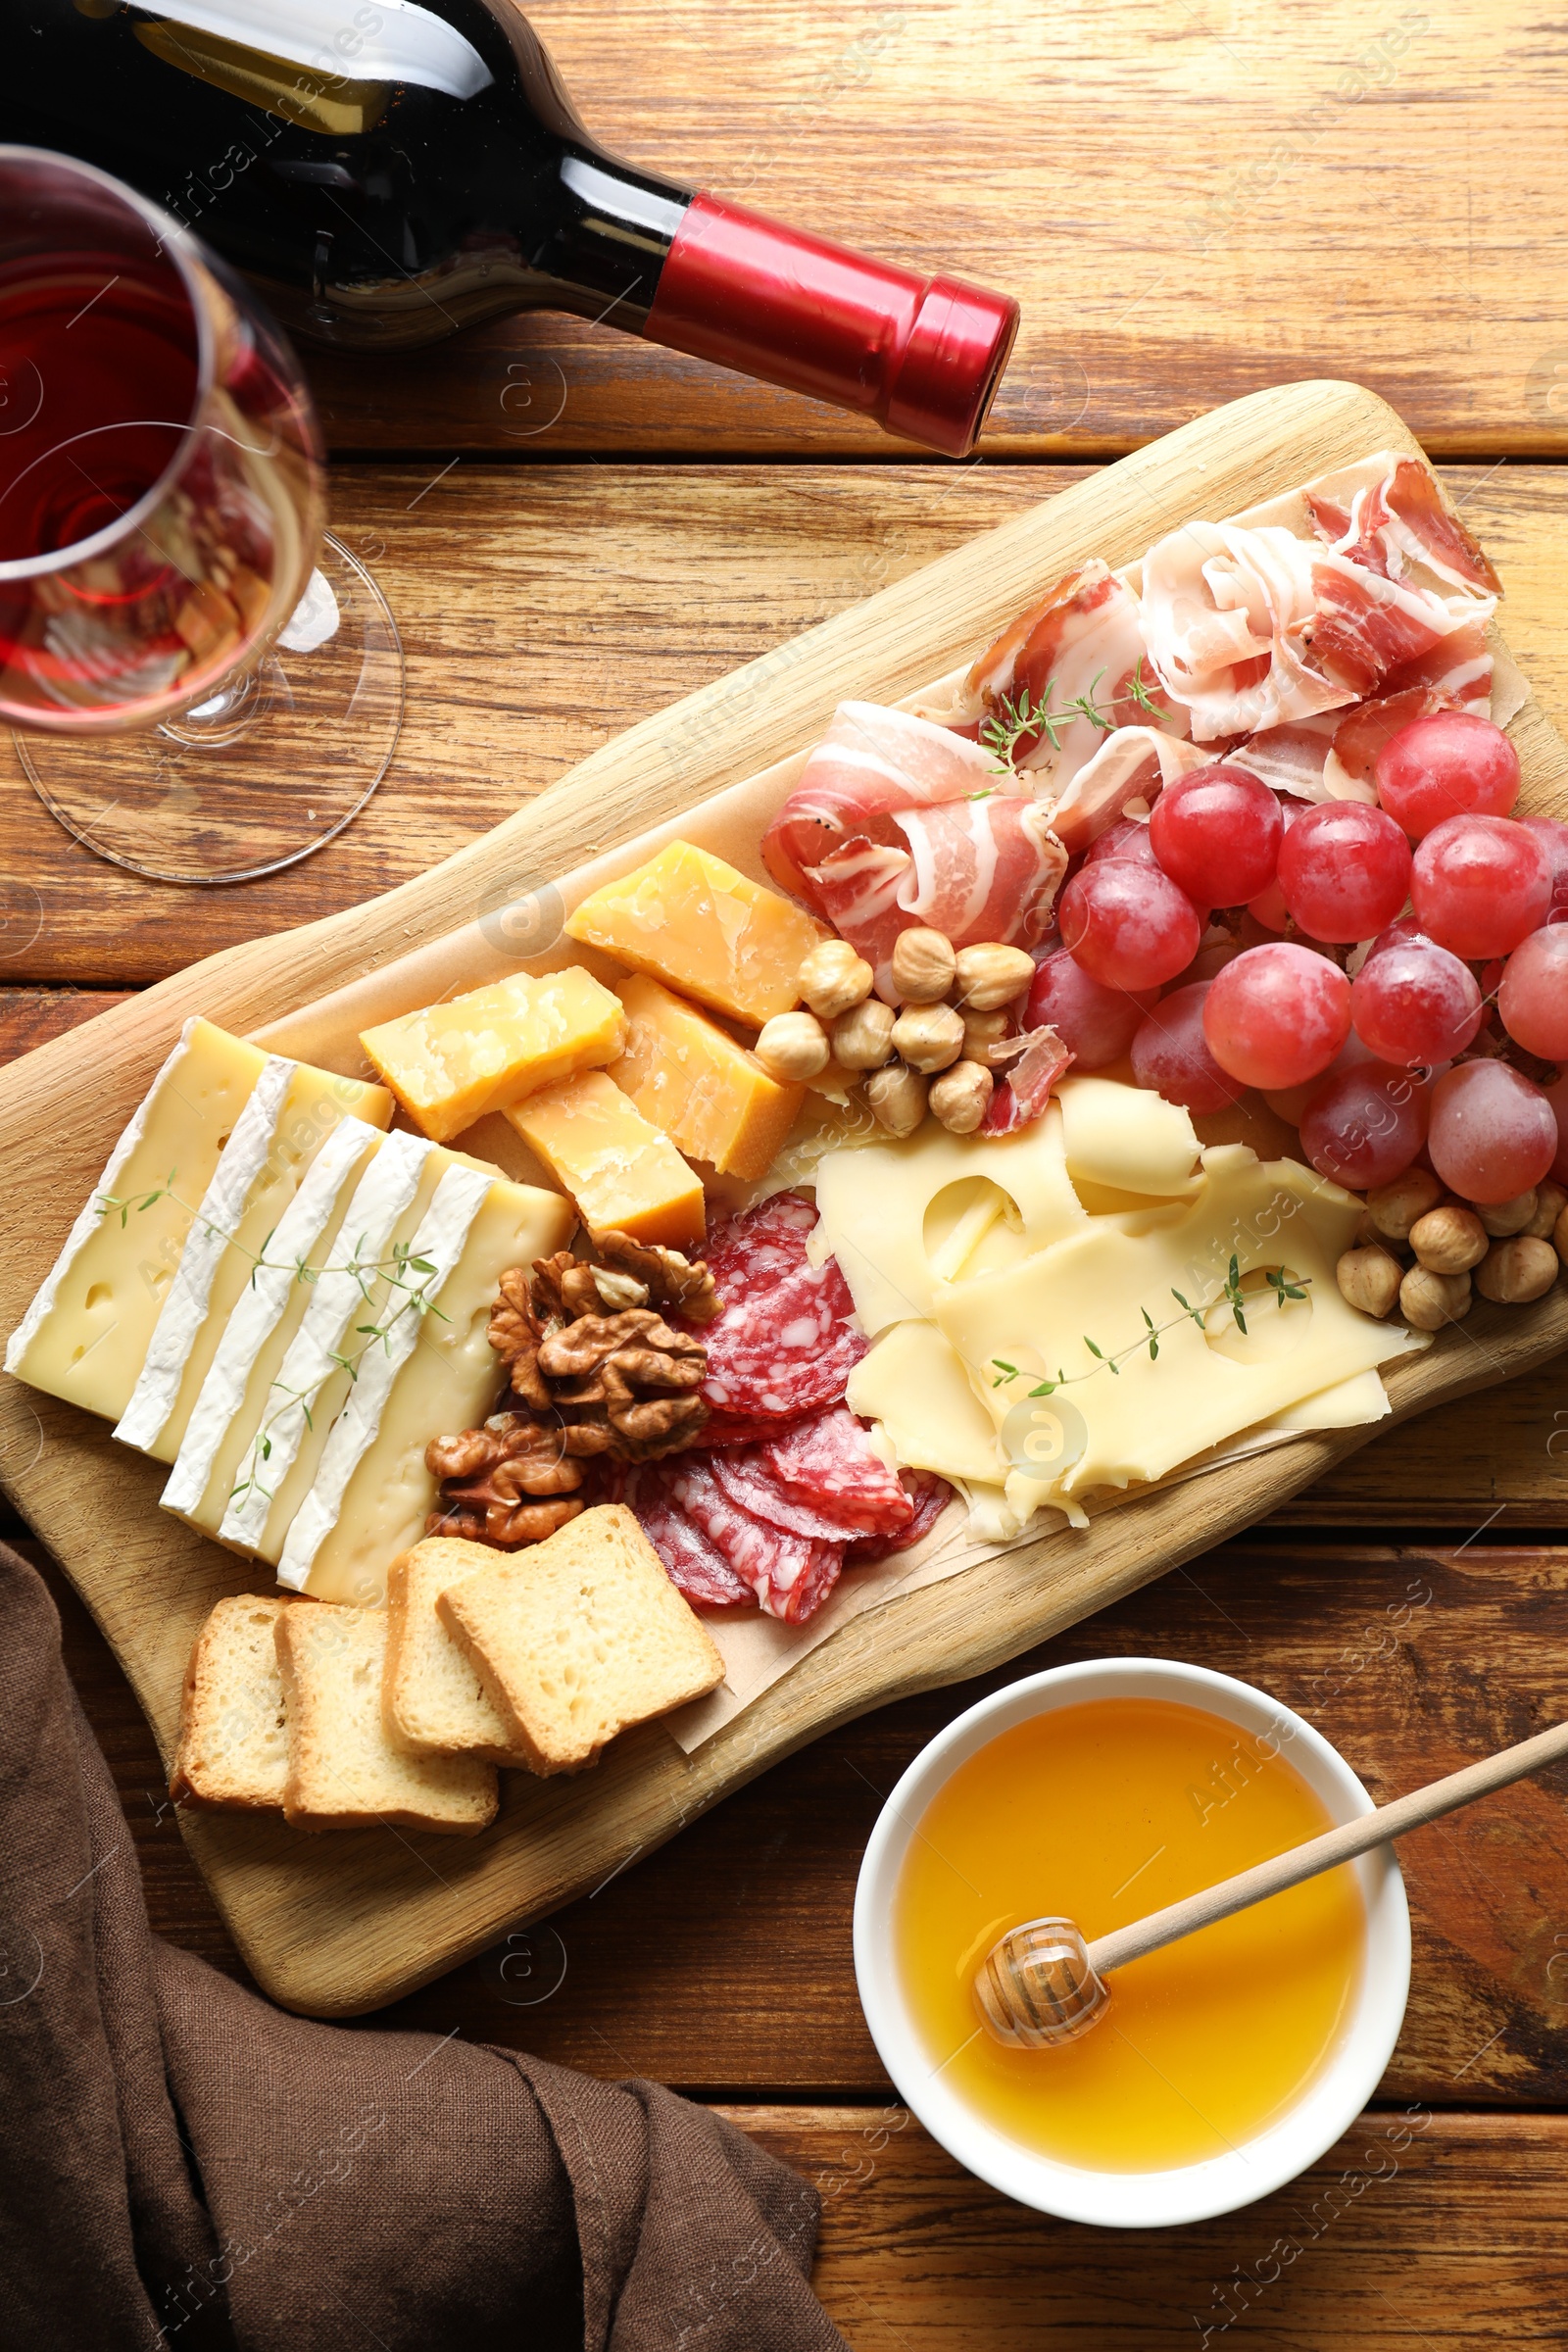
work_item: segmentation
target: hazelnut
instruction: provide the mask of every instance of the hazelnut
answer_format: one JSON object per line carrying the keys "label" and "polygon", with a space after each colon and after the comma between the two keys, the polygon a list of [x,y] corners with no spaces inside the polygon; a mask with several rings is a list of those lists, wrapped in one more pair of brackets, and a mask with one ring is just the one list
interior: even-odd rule
{"label": "hazelnut", "polygon": [[1554,1284],[1560,1267],[1556,1252],[1548,1241],[1523,1234],[1495,1242],[1476,1271],[1475,1283],[1482,1296],[1492,1302],[1509,1304],[1530,1302],[1544,1296]]}
{"label": "hazelnut", "polygon": [[1339,1259],[1336,1270],[1339,1287],[1348,1303],[1360,1311],[1381,1319],[1388,1315],[1399,1294],[1401,1277],[1399,1265],[1385,1251],[1374,1244],[1346,1251]]}
{"label": "hazelnut", "polygon": [[963,1049],[964,1033],[962,1018],[954,1008],[943,1004],[931,1004],[901,1013],[890,1032],[894,1049],[910,1068],[928,1074],[947,1068],[957,1059]]}
{"label": "hazelnut", "polygon": [[983,1013],[1010,1003],[1031,985],[1035,970],[1034,960],[1024,950],[997,943],[987,943],[960,950],[955,962],[958,1004]]}
{"label": "hazelnut", "polygon": [[895,943],[890,963],[894,991],[902,1004],[924,1005],[940,1003],[948,994],[955,980],[956,954],[946,936],[932,928],[916,927],[902,932]]}
{"label": "hazelnut", "polygon": [[1399,1308],[1406,1322],[1422,1331],[1436,1331],[1467,1314],[1472,1302],[1471,1277],[1468,1272],[1451,1275],[1438,1273],[1417,1265],[1405,1273],[1399,1287]]}
{"label": "hazelnut", "polygon": [[982,1123],[993,1096],[994,1082],[990,1069],[972,1060],[959,1060],[932,1082],[929,1092],[929,1108],[942,1125],[958,1136],[973,1133]]}
{"label": "hazelnut", "polygon": [[797,991],[808,1008],[826,1022],[864,1001],[870,994],[874,977],[872,967],[844,940],[832,939],[821,942],[804,960],[797,978]]}
{"label": "hazelnut", "polygon": [[1413,1166],[1390,1182],[1367,1191],[1366,1207],[1378,1231],[1396,1241],[1406,1240],[1414,1223],[1442,1200],[1445,1189],[1436,1174]]}
{"label": "hazelnut", "polygon": [[840,1014],[831,1025],[831,1043],[834,1058],[845,1068],[864,1071],[879,1068],[890,1059],[893,1052],[891,1037],[896,1017],[893,1007],[870,998]]}
{"label": "hazelnut", "polygon": [[1523,1231],[1529,1238],[1550,1240],[1565,1206],[1568,1206],[1568,1189],[1547,1179],[1537,1187],[1537,1209],[1535,1215]]}
{"label": "hazelnut", "polygon": [[1480,1218],[1471,1208],[1446,1204],[1428,1211],[1410,1228],[1409,1243],[1421,1267],[1442,1275],[1455,1275],[1477,1266],[1488,1253],[1488,1238]]}
{"label": "hazelnut", "polygon": [[799,1083],[820,1074],[831,1058],[827,1037],[815,1016],[808,1011],[795,1011],[775,1016],[764,1025],[752,1051],[769,1076],[783,1083]]}
{"label": "hazelnut", "polygon": [[963,1053],[966,1058],[988,1063],[991,1052],[1008,1034],[1009,1016],[1004,1010],[975,1011],[967,1007],[961,1007],[964,1035]]}
{"label": "hazelnut", "polygon": [[863,1090],[867,1104],[879,1124],[895,1137],[903,1138],[912,1134],[922,1123],[927,1105],[927,1083],[924,1077],[901,1063],[894,1062],[875,1071],[866,1079]]}
{"label": "hazelnut", "polygon": [[1477,1204],[1476,1212],[1486,1232],[1495,1238],[1508,1238],[1521,1233],[1532,1223],[1537,1213],[1538,1198],[1537,1190],[1533,1188],[1527,1192],[1498,1203]]}

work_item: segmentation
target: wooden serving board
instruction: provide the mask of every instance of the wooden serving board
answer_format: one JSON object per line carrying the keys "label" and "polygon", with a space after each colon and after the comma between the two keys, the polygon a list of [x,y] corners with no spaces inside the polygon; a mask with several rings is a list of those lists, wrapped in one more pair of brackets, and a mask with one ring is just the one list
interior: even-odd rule
{"label": "wooden serving board", "polygon": [[[485,838],[400,890],[318,923],[224,952],[127,1002],[0,1072],[0,1176],[9,1211],[0,1245],[0,1328],[14,1327],[184,1016],[199,1011],[239,1032],[261,1031],[602,853],[808,745],[845,695],[894,702],[954,667],[1070,564],[1096,553],[1120,565],[1189,515],[1232,514],[1378,447],[1417,447],[1394,412],[1360,386],[1315,381],[1258,394],[1210,414],[628,731]],[[315,2015],[352,2014],[381,2005],[606,1878],[777,1758],[870,1706],[992,1667],[1258,1518],[1388,1424],[1301,1438],[1210,1475],[1135,1498],[854,1620],[689,1759],[656,1725],[616,1741],[592,1775],[541,1783],[506,1774],[499,1823],[473,1842],[387,1830],[308,1838],[270,1818],[184,1813],[181,1829],[249,1967],[276,2000]],[[116,1650],[169,1758],[176,1735],[179,1687],[195,1629],[216,1596],[256,1588],[260,1573],[158,1510],[164,1469],[114,1446],[104,1422],[0,1380],[0,1484],[62,1561]],[[1568,1294],[1517,1312],[1483,1306],[1387,1381],[1397,1419],[1533,1367],[1568,1345]],[[1534,702],[1512,722],[1532,809],[1568,809],[1568,749]]]}

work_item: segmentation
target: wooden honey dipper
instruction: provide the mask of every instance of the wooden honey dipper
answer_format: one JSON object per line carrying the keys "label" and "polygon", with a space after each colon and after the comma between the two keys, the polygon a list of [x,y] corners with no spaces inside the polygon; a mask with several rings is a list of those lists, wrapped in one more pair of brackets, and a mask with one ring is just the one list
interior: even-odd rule
{"label": "wooden honey dipper", "polygon": [[1368,1851],[1568,1756],[1568,1724],[1563,1724],[1334,1829],[1087,1944],[1073,1921],[1062,1917],[1046,1917],[1015,1926],[997,1941],[975,1974],[972,1992],[983,2023],[996,2039],[1011,2047],[1050,2048],[1074,2040],[1098,2024],[1111,1999],[1103,1979],[1122,1966]]}

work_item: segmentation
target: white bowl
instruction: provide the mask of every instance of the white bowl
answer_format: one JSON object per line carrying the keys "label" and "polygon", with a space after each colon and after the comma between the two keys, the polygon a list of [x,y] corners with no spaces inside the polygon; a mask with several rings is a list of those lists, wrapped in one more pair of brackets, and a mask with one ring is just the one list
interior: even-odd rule
{"label": "white bowl", "polygon": [[1411,1936],[1403,1883],[1391,1847],[1380,1848],[1353,1863],[1366,1914],[1366,1946],[1360,1990],[1336,2049],[1291,2110],[1239,2150],[1186,2166],[1140,2173],[1103,2172],[1058,2162],[1024,2147],[980,2118],[930,2066],[903,1994],[892,1947],[892,1906],[906,1852],[933,1796],[956,1770],[1001,1734],[1033,1717],[1069,1705],[1120,1697],[1157,1698],[1201,1708],[1249,1732],[1289,1739],[1289,1759],[1338,1823],[1373,1810],[1373,1801],[1348,1766],[1310,1725],[1261,1692],[1230,1677],[1175,1661],[1123,1657],[1055,1668],[1011,1685],[964,1712],[915,1758],[889,1796],[870,1837],[857,1886],[853,1941],[859,1997],[877,2051],[902,2097],[929,2132],[967,2170],[1018,2203],[1064,2219],[1119,2229],[1189,2224],[1229,2212],[1269,2194],[1315,2162],[1346,2132],[1377,2088],[1399,2034],[1409,1987]]}

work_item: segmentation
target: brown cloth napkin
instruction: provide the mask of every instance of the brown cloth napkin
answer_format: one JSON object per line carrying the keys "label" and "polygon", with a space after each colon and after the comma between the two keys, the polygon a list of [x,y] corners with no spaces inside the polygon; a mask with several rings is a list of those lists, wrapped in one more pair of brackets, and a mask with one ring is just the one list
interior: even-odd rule
{"label": "brown cloth napkin", "polygon": [[847,2352],[808,2284],[820,2206],[815,2192],[726,2123],[647,2081],[609,2084],[514,2053],[420,2034],[346,2030],[293,2018],[150,1935],[133,1849],[107,1769],[63,1669],[58,1615],[36,1572],[0,1544],[0,2343],[11,2352]]}

